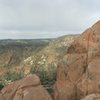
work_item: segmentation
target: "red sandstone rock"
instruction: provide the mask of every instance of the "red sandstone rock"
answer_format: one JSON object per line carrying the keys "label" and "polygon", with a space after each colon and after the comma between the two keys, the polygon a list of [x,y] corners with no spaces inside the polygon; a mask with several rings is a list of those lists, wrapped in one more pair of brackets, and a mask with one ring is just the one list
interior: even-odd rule
{"label": "red sandstone rock", "polygon": [[[1,92],[3,96],[3,100],[52,100],[49,94],[48,93],[43,87],[40,82],[39,78],[35,75],[30,75],[26,77],[21,80],[14,82],[11,84],[5,87],[1,90]],[[1,98],[0,100],[2,100]]]}
{"label": "red sandstone rock", "polygon": [[87,95],[94,93],[99,93],[100,91],[100,56],[100,21],[97,22],[97,23],[92,26],[92,27],[88,29],[73,42],[66,53],[66,54],[63,58],[63,59],[58,66],[57,71],[57,80],[55,84],[55,100],[79,100]]}
{"label": "red sandstone rock", "polygon": [[1,92],[0,95],[0,100],[3,100],[3,96]]}

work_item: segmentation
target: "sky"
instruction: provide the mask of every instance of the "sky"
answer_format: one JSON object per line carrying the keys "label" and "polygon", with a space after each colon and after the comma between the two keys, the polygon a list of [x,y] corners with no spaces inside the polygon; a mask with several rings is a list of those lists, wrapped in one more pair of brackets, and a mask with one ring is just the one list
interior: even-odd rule
{"label": "sky", "polygon": [[94,23],[100,19],[100,0],[0,0],[0,39],[25,39],[44,38],[53,38],[58,37],[63,35],[72,34],[79,34],[83,32],[86,28],[91,27]]}

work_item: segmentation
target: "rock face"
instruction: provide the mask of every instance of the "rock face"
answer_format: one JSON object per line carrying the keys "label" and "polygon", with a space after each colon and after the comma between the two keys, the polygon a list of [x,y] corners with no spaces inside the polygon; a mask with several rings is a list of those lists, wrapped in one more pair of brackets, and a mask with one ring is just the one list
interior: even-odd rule
{"label": "rock face", "polygon": [[[55,94],[55,100],[79,100],[84,97],[90,94],[97,93],[99,93],[100,91],[100,21],[99,21],[93,25],[93,26],[88,29],[74,41],[68,49],[65,56],[63,58],[58,65],[57,72],[57,80],[54,86]],[[100,100],[98,99],[88,99],[91,100]]]}
{"label": "rock face", "polygon": [[49,94],[48,93],[43,87],[40,82],[39,78],[35,75],[30,75],[21,80],[15,82],[5,87],[1,90],[0,96],[0,100],[52,100]]}

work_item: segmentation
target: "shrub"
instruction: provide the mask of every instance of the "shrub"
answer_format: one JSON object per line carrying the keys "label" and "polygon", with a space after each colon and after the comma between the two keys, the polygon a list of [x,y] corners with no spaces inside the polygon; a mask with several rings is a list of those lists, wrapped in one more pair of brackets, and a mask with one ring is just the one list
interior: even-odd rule
{"label": "shrub", "polygon": [[56,77],[56,70],[55,65],[54,67],[51,63],[51,66],[50,64],[48,70],[49,71],[45,70],[45,67],[41,65],[42,66],[32,66],[31,71],[32,74],[37,74],[39,77],[43,86],[47,88],[52,86],[54,84]]}
{"label": "shrub", "polygon": [[8,81],[9,80],[13,81],[18,80],[22,78],[23,78],[23,74],[21,73],[8,72],[4,75],[4,79]]}
{"label": "shrub", "polygon": [[4,84],[2,83],[0,83],[0,91],[4,86]]}

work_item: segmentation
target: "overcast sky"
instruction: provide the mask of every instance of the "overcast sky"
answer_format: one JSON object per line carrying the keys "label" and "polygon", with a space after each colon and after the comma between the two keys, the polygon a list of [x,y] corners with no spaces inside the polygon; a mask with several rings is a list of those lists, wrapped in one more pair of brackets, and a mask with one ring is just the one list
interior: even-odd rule
{"label": "overcast sky", "polygon": [[57,37],[66,34],[76,34],[80,33],[97,21],[100,19],[100,0],[0,0],[0,36],[1,40],[3,38],[46,38]]}

